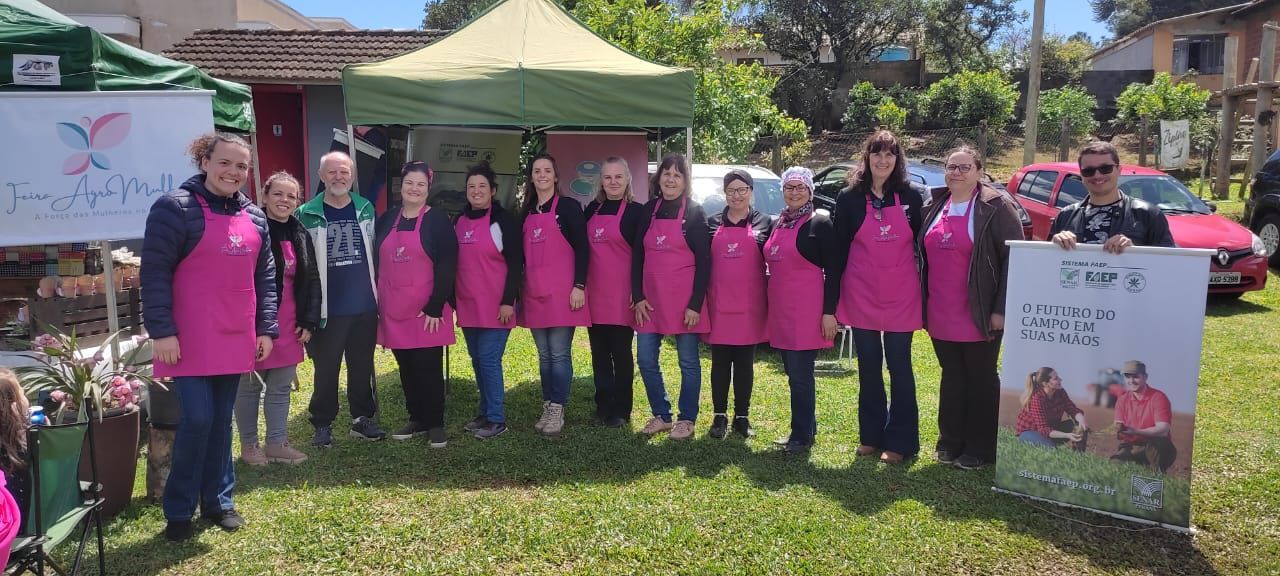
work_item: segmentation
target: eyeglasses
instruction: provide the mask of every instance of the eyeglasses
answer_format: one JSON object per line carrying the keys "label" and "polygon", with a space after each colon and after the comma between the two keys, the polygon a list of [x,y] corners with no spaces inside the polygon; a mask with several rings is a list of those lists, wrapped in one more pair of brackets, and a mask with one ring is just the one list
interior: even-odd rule
{"label": "eyeglasses", "polygon": [[802,183],[791,183],[784,185],[783,189],[787,192],[792,192],[804,190],[807,191],[809,187]]}
{"label": "eyeglasses", "polygon": [[1085,177],[1093,177],[1097,173],[1108,175],[1112,173],[1118,166],[1115,164],[1105,164],[1101,165],[1081,168],[1081,174]]}
{"label": "eyeglasses", "polygon": [[971,164],[947,164],[945,167],[945,171],[950,172],[957,172],[962,174],[966,174],[970,172],[975,166]]}
{"label": "eyeglasses", "polygon": [[724,191],[725,195],[729,197],[738,197],[745,196],[751,192],[752,188],[744,186],[741,187],[727,188]]}

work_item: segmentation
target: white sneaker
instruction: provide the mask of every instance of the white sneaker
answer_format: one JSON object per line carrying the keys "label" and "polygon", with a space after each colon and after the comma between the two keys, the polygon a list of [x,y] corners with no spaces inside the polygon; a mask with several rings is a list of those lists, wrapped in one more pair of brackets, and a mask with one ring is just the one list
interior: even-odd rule
{"label": "white sneaker", "polygon": [[549,406],[551,405],[551,401],[543,401],[543,410],[542,414],[535,424],[534,427],[537,432],[542,433],[548,422]]}
{"label": "white sneaker", "polygon": [[547,421],[540,432],[547,436],[558,436],[563,429],[565,420],[564,415],[564,406],[556,403],[549,403],[546,415]]}

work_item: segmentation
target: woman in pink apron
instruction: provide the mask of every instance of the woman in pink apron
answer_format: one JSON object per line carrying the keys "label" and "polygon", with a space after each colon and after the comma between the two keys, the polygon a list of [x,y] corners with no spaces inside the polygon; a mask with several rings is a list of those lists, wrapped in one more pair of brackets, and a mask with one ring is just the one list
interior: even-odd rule
{"label": "woman in pink apron", "polygon": [[391,350],[396,359],[404,392],[408,422],[391,436],[395,440],[406,440],[426,434],[431,448],[443,448],[448,444],[444,426],[445,387],[443,361],[444,347],[455,343],[454,314],[451,306],[458,267],[458,246],[453,227],[445,211],[428,206],[427,201],[432,173],[425,162],[411,161],[402,168],[401,203],[378,218],[375,224],[374,258],[379,315],[377,337],[378,344]]}
{"label": "woman in pink apron", "polygon": [[154,355],[153,374],[158,378],[171,378],[181,405],[181,418],[175,435],[171,467],[161,504],[168,523],[164,535],[175,542],[193,536],[192,520],[198,504],[202,516],[229,532],[244,527],[244,520],[234,509],[231,493],[234,486],[231,443],[233,409],[240,377],[270,356],[278,332],[276,273],[265,214],[239,191],[249,176],[251,149],[240,137],[213,133],[199,138],[188,148],[201,173],[188,179],[178,190],[158,198],[150,209],[145,229],[140,276],[146,328],[152,340]]}
{"label": "woman in pink apron", "polygon": [[816,431],[816,391],[815,362],[819,351],[832,346],[837,327],[836,318],[825,310],[829,303],[835,303],[837,286],[826,281],[826,269],[835,268],[837,259],[844,256],[836,250],[831,220],[826,215],[813,212],[813,173],[805,167],[791,167],[782,176],[784,201],[786,205],[764,247],[764,253],[769,273],[767,331],[771,346],[780,352],[790,388],[791,434],[774,442],[780,449],[789,453],[806,453],[813,444]]}
{"label": "woman in pink apron", "polygon": [[457,287],[455,296],[457,318],[467,344],[479,393],[479,404],[476,417],[463,426],[478,439],[489,439],[507,431],[504,403],[505,393],[502,360],[511,330],[515,325],[515,301],[521,282],[523,267],[523,250],[520,231],[513,213],[504,210],[494,197],[497,187],[496,175],[486,162],[468,168],[466,180],[467,205],[454,224],[459,249]]}
{"label": "woman in pink apron", "polygon": [[[266,180],[260,202],[267,215],[273,257],[276,263],[276,288],[279,295],[278,322],[281,337],[277,339],[270,355],[242,377],[236,399],[235,414],[241,440],[241,458],[246,464],[260,466],[273,462],[297,464],[306,460],[308,456],[289,445],[287,427],[291,392],[297,366],[305,357],[304,347],[319,323],[321,299],[319,277],[312,240],[293,213],[300,203],[301,187],[298,181],[286,172],[276,172]],[[266,425],[266,446],[259,444],[257,429],[259,404],[263,409]]]}
{"label": "woman in pink apron", "polygon": [[[833,219],[838,248],[846,257],[838,260],[843,272],[832,274],[840,283],[837,321],[853,328],[853,338],[858,360],[860,457],[880,452],[880,460],[894,464],[916,455],[919,448],[918,414],[911,354],[912,334],[923,326],[915,237],[921,225],[921,192],[911,187],[906,174],[906,160],[894,135],[882,129],[867,139],[862,150],[861,170],[852,185],[838,196]],[[890,376],[890,399],[885,398],[883,366],[887,363]]]}
{"label": "woman in pink apron", "polygon": [[591,347],[597,420],[607,427],[620,428],[629,424],[632,408],[634,369],[633,345],[634,329],[634,313],[631,307],[631,263],[633,250],[640,248],[639,224],[643,216],[643,206],[633,200],[630,169],[626,160],[619,157],[608,157],[601,167],[601,187],[595,199],[584,208],[591,254],[588,270],[587,301],[592,323],[588,330]]}
{"label": "woman in pink apron", "polygon": [[[644,249],[633,251],[632,288],[637,329],[637,360],[653,416],[642,429],[643,433],[651,435],[670,430],[672,439],[688,439],[692,437],[697,415],[702,376],[699,353],[699,335],[710,331],[711,325],[705,300],[710,274],[710,237],[702,207],[691,198],[691,167],[682,155],[672,154],[662,160],[651,184],[649,202],[645,204],[640,233]],[[681,376],[678,421],[673,424],[671,406],[658,361],[661,342],[664,335],[671,335],[675,341]]]}
{"label": "woman in pink apron", "polygon": [[995,461],[999,384],[997,364],[1003,330],[1008,258],[1007,240],[1022,240],[1021,223],[1012,198],[980,183],[982,163],[977,152],[965,145],[949,153],[945,167],[947,187],[933,202],[923,220],[924,224],[917,240],[923,260],[921,275],[926,325],[942,371],[939,401],[937,459],[963,469],[976,469]]}
{"label": "woman in pink apron", "polygon": [[772,231],[772,218],[752,207],[754,181],[746,170],[734,169],[723,177],[723,190],[727,200],[725,210],[708,218],[708,227],[712,237],[711,245],[712,261],[707,302],[711,331],[703,336],[703,340],[711,345],[711,381],[714,416],[709,435],[720,440],[725,437],[729,427],[727,412],[729,388],[732,380],[734,395],[733,430],[744,438],[755,436],[748,419],[754,376],[755,346],[767,340],[767,296],[763,246]]}
{"label": "woman in pink apron", "polygon": [[572,375],[571,347],[575,327],[590,325],[590,314],[586,304],[586,293],[589,252],[585,221],[580,204],[575,200],[563,198],[559,191],[557,169],[553,157],[543,154],[533,160],[526,175],[523,205],[523,243],[525,262],[525,275],[518,316],[520,325],[531,329],[538,353],[543,402],[543,412],[534,429],[547,436],[559,436],[565,424],[565,406],[569,398]]}

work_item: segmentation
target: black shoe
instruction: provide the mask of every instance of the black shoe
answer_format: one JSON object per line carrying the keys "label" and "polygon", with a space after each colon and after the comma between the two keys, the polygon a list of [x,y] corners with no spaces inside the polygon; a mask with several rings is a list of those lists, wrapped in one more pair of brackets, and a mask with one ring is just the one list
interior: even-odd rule
{"label": "black shoe", "polygon": [[411,421],[391,435],[392,440],[408,440],[414,437],[424,435],[427,433],[427,428],[416,422]]}
{"label": "black shoe", "polygon": [[938,449],[935,453],[935,457],[938,462],[945,464],[951,464],[955,462],[957,458],[957,455],[945,449]]}
{"label": "black shoe", "polygon": [[442,426],[429,429],[427,433],[429,440],[429,447],[434,448],[443,448],[447,446],[447,434]]}
{"label": "black shoe", "polygon": [[202,517],[212,522],[225,531],[232,532],[244,527],[248,523],[233,509],[228,509],[209,514],[202,514]]}
{"label": "black shoe", "polygon": [[164,531],[164,535],[166,539],[172,542],[181,542],[190,539],[194,534],[193,522],[189,521],[169,521]]}
{"label": "black shoe", "polygon": [[477,416],[463,425],[463,429],[464,431],[473,433],[486,426],[489,422],[485,416]]}
{"label": "black shoe", "polygon": [[790,454],[801,454],[809,452],[813,444],[812,442],[805,442],[795,441],[788,438],[784,438],[775,441],[775,445],[782,452]]}
{"label": "black shoe", "polygon": [[728,417],[722,414],[718,414],[714,416],[713,422],[709,431],[709,435],[713,438],[718,439],[724,439],[727,433],[728,423]]}
{"label": "black shoe", "polygon": [[626,418],[616,417],[614,418],[610,418],[604,421],[603,426],[610,428],[623,428],[627,426],[629,422]]}
{"label": "black shoe", "polygon": [[733,431],[743,437],[748,439],[755,436],[755,432],[746,416],[735,416],[732,425]]}
{"label": "black shoe", "polygon": [[966,470],[977,470],[987,465],[987,462],[979,458],[967,455],[962,455],[954,460],[953,465],[958,468]]}
{"label": "black shoe", "polygon": [[317,426],[315,430],[312,442],[313,446],[327,448],[332,447],[332,430],[331,426]]}
{"label": "black shoe", "polygon": [[358,418],[352,423],[349,435],[356,438],[373,441],[383,440],[387,436],[386,432],[382,430],[372,418],[362,416]]}
{"label": "black shoe", "polygon": [[486,424],[480,428],[476,429],[473,433],[474,437],[482,440],[492,438],[502,434],[507,430],[507,424],[500,422],[486,422]]}

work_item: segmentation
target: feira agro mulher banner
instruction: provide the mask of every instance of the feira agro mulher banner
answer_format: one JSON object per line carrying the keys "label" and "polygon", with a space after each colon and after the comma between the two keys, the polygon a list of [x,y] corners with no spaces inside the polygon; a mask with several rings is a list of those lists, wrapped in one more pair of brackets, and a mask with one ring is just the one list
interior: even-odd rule
{"label": "feira agro mulher banner", "polygon": [[0,93],[0,126],[4,127],[5,151],[0,158],[0,246],[142,238],[149,208],[158,197],[175,189],[197,171],[186,151],[195,137],[213,130],[212,107],[210,91],[150,91],[146,92],[38,92]]}
{"label": "feira agro mulher banner", "polygon": [[1197,390],[1211,250],[1132,247],[1120,255],[1106,253],[1098,245],[1081,245],[1071,252],[1046,242],[1009,242],[1010,252],[995,481],[997,489],[1182,530],[1189,528],[1190,486]]}

